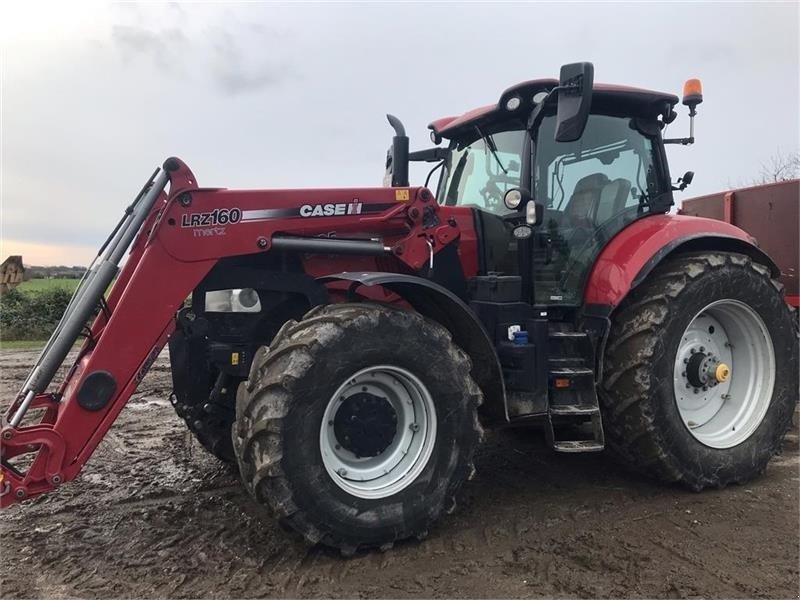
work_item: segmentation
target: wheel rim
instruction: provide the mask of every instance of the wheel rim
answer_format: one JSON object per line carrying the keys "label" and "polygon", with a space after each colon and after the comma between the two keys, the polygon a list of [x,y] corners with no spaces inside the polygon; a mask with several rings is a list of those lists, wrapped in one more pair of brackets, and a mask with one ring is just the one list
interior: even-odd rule
{"label": "wheel rim", "polygon": [[743,442],[753,434],[763,419],[771,400],[775,378],[775,355],[771,337],[762,319],[751,307],[737,300],[726,299],[710,303],[694,317],[681,337],[674,366],[674,395],[684,425],[699,442],[714,448],[730,448]]}
{"label": "wheel rim", "polygon": [[341,488],[354,496],[374,499],[387,497],[397,493],[412,483],[422,471],[430,458],[436,439],[436,413],[432,397],[423,383],[412,373],[402,368],[388,365],[377,365],[358,371],[339,387],[328,402],[320,428],[320,447],[323,463],[332,480]]}

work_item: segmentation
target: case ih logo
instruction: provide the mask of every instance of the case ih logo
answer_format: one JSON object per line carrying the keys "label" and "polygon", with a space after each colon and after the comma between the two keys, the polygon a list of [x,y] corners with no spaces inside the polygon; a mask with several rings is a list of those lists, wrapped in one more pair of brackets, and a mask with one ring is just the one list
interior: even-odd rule
{"label": "case ih logo", "polygon": [[212,227],[236,223],[242,219],[242,212],[240,208],[223,209],[225,208],[202,213],[191,213],[182,215],[181,224],[182,227]]}
{"label": "case ih logo", "polygon": [[354,199],[349,203],[338,203],[318,204],[314,205],[308,204],[302,205],[299,210],[300,217],[314,217],[333,216],[354,215],[361,214],[362,210],[362,203],[358,199]]}

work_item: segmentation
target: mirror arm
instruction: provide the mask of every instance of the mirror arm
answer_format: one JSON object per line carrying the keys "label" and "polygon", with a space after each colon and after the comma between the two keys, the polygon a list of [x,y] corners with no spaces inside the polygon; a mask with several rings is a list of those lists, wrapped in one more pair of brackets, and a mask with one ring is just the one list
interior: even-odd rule
{"label": "mirror arm", "polygon": [[436,162],[448,159],[451,154],[451,150],[447,148],[437,147],[418,151],[410,152],[408,156],[410,162]]}

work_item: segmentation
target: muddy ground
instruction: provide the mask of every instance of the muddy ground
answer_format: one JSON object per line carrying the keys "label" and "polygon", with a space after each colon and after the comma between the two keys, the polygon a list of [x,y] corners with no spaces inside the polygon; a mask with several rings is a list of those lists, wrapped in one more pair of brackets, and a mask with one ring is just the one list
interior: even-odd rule
{"label": "muddy ground", "polygon": [[[796,425],[764,477],[748,485],[698,494],[653,483],[625,472],[606,455],[558,455],[550,452],[535,433],[490,432],[477,461],[478,476],[466,485],[457,512],[443,520],[426,541],[404,543],[387,552],[361,553],[347,560],[324,548],[309,548],[262,515],[237,482],[237,474],[206,454],[190,436],[167,402],[170,385],[167,358],[162,355],[78,479],[54,493],[11,508],[0,515],[0,578],[2,598],[95,598],[404,597],[759,597],[798,598],[799,565],[798,526],[798,438]],[[36,352],[2,350],[2,398],[10,398],[36,356]]]}

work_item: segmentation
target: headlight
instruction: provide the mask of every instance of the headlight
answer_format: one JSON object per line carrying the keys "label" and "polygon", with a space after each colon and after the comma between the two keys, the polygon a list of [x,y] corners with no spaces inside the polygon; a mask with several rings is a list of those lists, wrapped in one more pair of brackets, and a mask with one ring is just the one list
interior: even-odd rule
{"label": "headlight", "polygon": [[509,111],[513,111],[520,107],[521,99],[517,96],[513,96],[507,100],[505,107]]}
{"label": "headlight", "polygon": [[259,297],[256,291],[251,288],[220,290],[206,292],[205,299],[205,312],[228,312],[251,313],[257,313],[261,311],[261,307]]}
{"label": "headlight", "polygon": [[507,191],[504,196],[504,203],[507,208],[511,210],[516,210],[520,205],[522,201],[523,197],[521,190],[515,188]]}

